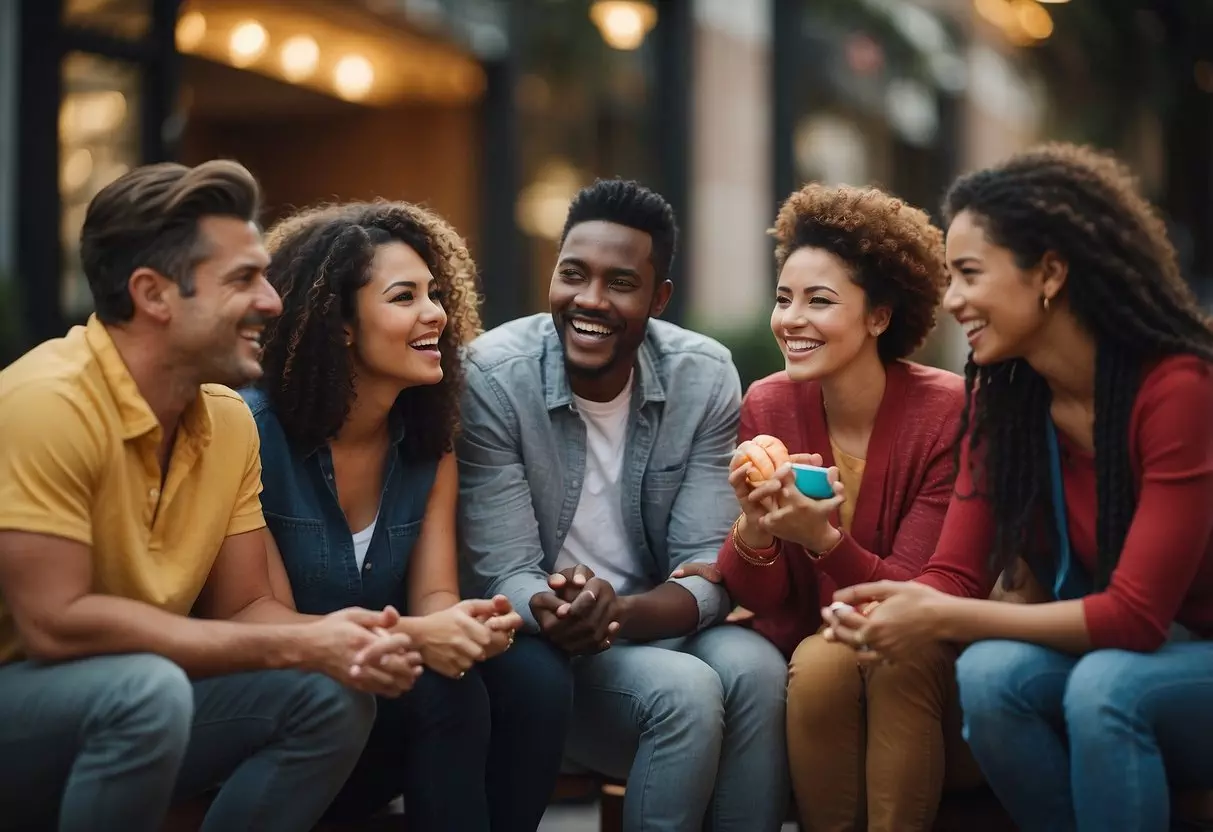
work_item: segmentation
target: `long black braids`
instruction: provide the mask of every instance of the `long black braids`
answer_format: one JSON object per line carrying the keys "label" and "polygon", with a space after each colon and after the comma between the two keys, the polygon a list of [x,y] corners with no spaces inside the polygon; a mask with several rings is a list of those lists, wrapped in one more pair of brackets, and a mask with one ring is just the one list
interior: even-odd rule
{"label": "long black braids", "polygon": [[[1088,148],[1065,144],[1048,144],[1017,155],[1001,165],[961,177],[950,189],[943,204],[946,223],[968,210],[993,243],[1011,250],[1020,268],[1032,268],[1051,250],[1069,265],[1064,291],[1071,311],[1096,340],[1094,445],[1097,482],[1097,562],[1094,577],[1096,589],[1106,587],[1120,556],[1138,499],[1129,452],[1131,413],[1146,368],[1163,356],[1185,352],[1213,361],[1213,330],[1181,275],[1162,220],[1136,189],[1136,183],[1126,168],[1113,158]],[[996,525],[988,562],[991,573],[1011,575],[1015,559],[1051,561],[1057,553],[1046,426],[1052,396],[1044,379],[1021,358],[979,367],[970,358],[965,371],[967,397],[959,434],[967,438],[974,493],[990,499]]]}

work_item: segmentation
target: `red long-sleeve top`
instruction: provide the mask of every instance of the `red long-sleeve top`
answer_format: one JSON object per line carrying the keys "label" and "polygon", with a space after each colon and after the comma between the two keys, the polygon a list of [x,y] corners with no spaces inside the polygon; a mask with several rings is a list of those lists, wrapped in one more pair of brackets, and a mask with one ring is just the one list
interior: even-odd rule
{"label": "red long-sleeve top", "polygon": [[[837,588],[872,580],[908,580],[918,575],[934,550],[952,492],[954,469],[951,451],[963,406],[963,380],[954,374],[908,362],[895,362],[887,368],[885,389],[867,449],[866,462],[850,531],[827,556],[813,561],[801,546],[780,540],[781,557],[771,566],[753,566],[739,557],[729,537],[723,545],[716,561],[732,599],[756,615],[747,623],[770,640],[789,657],[800,641],[820,628],[820,607],[828,603]],[[820,453],[826,466],[834,464],[823,407],[821,387],[817,382],[794,382],[782,371],[752,384],[743,402],[739,434],[741,441],[763,432],[780,438],[792,453]]]}
{"label": "red long-sleeve top", "polygon": [[[1108,588],[1083,598],[1086,622],[1094,647],[1152,651],[1164,643],[1175,620],[1200,636],[1213,636],[1213,370],[1207,362],[1187,354],[1164,358],[1145,376],[1136,397],[1130,421],[1129,450],[1139,502]],[[998,575],[990,576],[986,562],[993,535],[993,519],[988,501],[979,498],[952,498],[937,549],[918,581],[955,596],[987,598]],[[1095,569],[1097,496],[1094,457],[1059,432],[1063,481],[1072,555],[1090,571]],[[965,452],[955,491],[970,495],[973,489]]]}

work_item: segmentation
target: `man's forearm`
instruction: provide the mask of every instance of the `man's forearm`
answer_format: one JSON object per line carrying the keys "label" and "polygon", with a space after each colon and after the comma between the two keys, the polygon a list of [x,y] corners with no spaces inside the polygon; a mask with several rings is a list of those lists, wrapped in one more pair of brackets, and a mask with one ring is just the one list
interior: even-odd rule
{"label": "man's forearm", "polygon": [[695,596],[688,590],[677,584],[667,582],[645,593],[619,598],[622,607],[619,636],[628,640],[643,641],[686,635],[696,630],[699,623],[699,610]]}
{"label": "man's forearm", "polygon": [[160,655],[178,664],[192,677],[203,677],[243,671],[306,666],[307,659],[299,629],[304,618],[275,602],[279,610],[263,604],[256,613],[278,619],[278,623],[252,623],[198,619],[169,613],[142,602],[111,596],[93,594],[81,597],[61,612],[51,626],[34,636],[23,634],[23,645],[32,658],[45,661],[63,661],[97,655],[145,652]]}
{"label": "man's forearm", "polygon": [[324,616],[300,613],[287,606],[277,599],[271,596],[265,596],[252,602],[235,614],[229,620],[247,624],[296,624],[307,623],[318,619]]}

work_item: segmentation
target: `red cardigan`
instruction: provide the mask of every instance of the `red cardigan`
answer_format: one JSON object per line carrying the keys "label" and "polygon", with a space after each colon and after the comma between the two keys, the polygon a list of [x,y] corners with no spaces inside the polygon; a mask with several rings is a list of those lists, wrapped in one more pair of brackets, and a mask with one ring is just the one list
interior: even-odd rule
{"label": "red cardigan", "polygon": [[[963,406],[963,380],[955,374],[907,362],[896,362],[887,367],[886,385],[867,450],[865,468],[850,533],[826,556],[814,562],[800,546],[780,540],[781,557],[772,566],[756,567],[742,560],[727,537],[716,561],[732,599],[755,614],[748,624],[772,641],[786,656],[820,627],[820,610],[837,588],[872,580],[908,580],[918,575],[935,547],[953,487],[954,469],[951,452]],[[743,441],[763,432],[781,438],[791,453],[820,453],[826,466],[834,464],[818,382],[794,382],[782,371],[752,384],[742,405],[739,434]]]}
{"label": "red cardigan", "polygon": [[[1213,637],[1213,371],[1205,361],[1189,355],[1176,355],[1160,361],[1143,380],[1135,400],[1130,422],[1129,449],[1139,499],[1122,552],[1107,589],[1083,598],[1085,616],[1093,647],[1151,651],[1162,645],[1174,620],[1203,637]],[[951,595],[986,598],[998,576],[991,576],[985,564],[993,533],[992,515],[986,500],[953,498],[936,552],[918,580]],[[1066,506],[1072,554],[1090,570],[1094,570],[1096,551],[1096,477],[1093,457],[1059,432]],[[957,493],[968,494],[973,491],[966,456],[957,480]]]}

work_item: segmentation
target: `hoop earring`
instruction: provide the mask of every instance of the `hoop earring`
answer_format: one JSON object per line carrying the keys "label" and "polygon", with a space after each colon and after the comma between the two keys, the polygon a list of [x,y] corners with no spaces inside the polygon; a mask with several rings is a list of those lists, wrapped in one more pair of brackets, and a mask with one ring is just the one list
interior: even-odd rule
{"label": "hoop earring", "polygon": [[1042,306],[1045,313],[1048,313],[1050,308],[1050,298],[1047,296],[1042,296]]}

